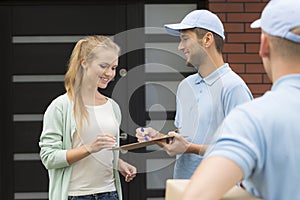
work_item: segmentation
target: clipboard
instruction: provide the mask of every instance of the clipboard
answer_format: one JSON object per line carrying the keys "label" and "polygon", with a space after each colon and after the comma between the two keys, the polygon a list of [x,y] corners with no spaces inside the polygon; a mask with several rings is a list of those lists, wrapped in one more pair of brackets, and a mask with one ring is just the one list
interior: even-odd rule
{"label": "clipboard", "polygon": [[172,139],[175,136],[171,136],[167,135],[165,136],[163,136],[159,138],[150,140],[149,141],[139,142],[123,145],[119,147],[114,147],[110,150],[121,150],[125,151],[132,150],[156,144],[156,142],[166,140]]}

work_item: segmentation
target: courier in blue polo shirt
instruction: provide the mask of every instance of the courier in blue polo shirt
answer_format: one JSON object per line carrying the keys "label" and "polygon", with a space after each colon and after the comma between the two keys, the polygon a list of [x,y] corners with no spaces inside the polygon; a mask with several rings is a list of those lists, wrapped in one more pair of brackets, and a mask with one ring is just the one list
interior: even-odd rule
{"label": "courier in blue polo shirt", "polygon": [[[181,82],[178,88],[177,95],[177,106],[176,111],[175,126],[180,128],[180,134],[183,135],[188,136],[188,141],[194,144],[209,144],[213,139],[217,129],[223,120],[234,107],[238,105],[251,100],[251,94],[246,85],[238,75],[232,71],[228,64],[226,63],[209,75],[207,77],[203,78],[197,73],[188,77]],[[192,153],[176,154],[176,159],[173,178],[178,179],[185,179],[190,178],[202,160],[202,156]],[[175,145],[175,143],[170,145]]]}
{"label": "courier in blue polo shirt", "polygon": [[300,180],[300,153],[299,149],[300,137],[300,43],[300,1],[290,0],[271,0],[264,9],[260,19],[252,23],[251,28],[262,28],[259,54],[263,61],[264,67],[270,79],[274,83],[270,91],[266,92],[263,96],[252,101],[236,107],[225,119],[218,132],[219,137],[214,145],[207,151],[204,159],[195,172],[188,187],[183,196],[182,200],[199,199],[219,199],[222,195],[239,181],[243,180],[246,186],[246,190],[265,200],[285,200],[289,199],[300,200],[300,194],[299,186]]}
{"label": "courier in blue polo shirt", "polygon": [[[207,10],[195,10],[188,14],[180,23],[174,24],[168,24],[164,26],[168,33],[176,36],[180,36],[181,42],[179,43],[178,50],[182,51],[186,57],[187,65],[195,67],[199,72],[186,78],[179,85],[176,97],[176,108],[175,125],[179,130],[180,134],[175,134],[175,139],[172,144],[166,144],[163,148],[171,155],[176,154],[176,159],[173,178],[178,179],[186,179],[190,178],[202,159],[201,148],[203,144],[209,144],[212,140],[217,129],[227,114],[236,106],[252,100],[252,95],[248,88],[242,79],[235,73],[231,69],[227,63],[224,63],[222,55],[222,48],[225,37],[223,25],[220,19],[213,13]],[[187,141],[184,141],[183,136],[188,136]],[[186,148],[182,148],[184,143],[187,144]]]}
{"label": "courier in blue polo shirt", "polygon": [[[172,132],[168,133],[175,136],[174,140],[169,144],[161,144],[169,155],[176,155],[174,174],[175,179],[189,179],[201,161],[205,146],[211,142],[218,127],[221,123],[226,115],[236,106],[252,100],[252,94],[242,79],[236,73],[232,71],[228,64],[224,62],[222,54],[222,49],[225,37],[223,25],[220,19],[213,13],[207,10],[194,10],[185,16],[181,22],[176,24],[168,24],[164,26],[166,31],[170,34],[180,37],[180,42],[178,46],[178,50],[184,52],[186,59],[186,65],[197,69],[197,73],[187,77],[179,85],[176,97],[176,108],[175,125],[179,130],[179,134]],[[142,129],[138,127],[136,135],[141,142],[145,134],[149,135],[153,138],[161,136],[158,134],[152,135],[157,132],[148,128]],[[182,137],[187,135],[187,138]]]}

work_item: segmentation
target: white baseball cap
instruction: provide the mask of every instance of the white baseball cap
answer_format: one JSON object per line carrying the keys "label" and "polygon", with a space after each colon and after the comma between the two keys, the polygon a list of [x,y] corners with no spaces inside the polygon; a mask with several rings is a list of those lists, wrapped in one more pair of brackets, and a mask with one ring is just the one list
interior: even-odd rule
{"label": "white baseball cap", "polygon": [[261,13],[261,18],[255,21],[251,24],[251,28],[260,28],[264,31],[270,35],[280,37],[300,44],[300,35],[294,34],[296,33],[291,32],[295,27],[300,27],[300,0],[271,0],[266,6],[263,10],[262,15]]}
{"label": "white baseball cap", "polygon": [[211,12],[207,10],[201,9],[203,10],[195,10],[186,15],[183,20],[179,23],[175,24],[168,24],[164,25],[165,30],[170,34],[172,35],[179,36],[181,30],[195,28],[202,28],[215,33],[222,37],[224,41],[225,37],[224,32],[224,28],[222,23],[218,16]]}

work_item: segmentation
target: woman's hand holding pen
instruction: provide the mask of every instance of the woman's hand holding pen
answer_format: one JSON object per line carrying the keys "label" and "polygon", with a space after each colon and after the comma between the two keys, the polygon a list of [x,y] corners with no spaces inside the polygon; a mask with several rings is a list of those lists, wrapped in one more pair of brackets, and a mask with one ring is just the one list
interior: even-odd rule
{"label": "woman's hand holding pen", "polygon": [[99,134],[96,138],[92,143],[88,144],[85,145],[88,151],[88,152],[93,153],[97,152],[103,149],[108,149],[114,147],[116,142],[116,138],[113,136],[109,134]]}
{"label": "woman's hand holding pen", "polygon": [[115,146],[115,137],[109,134],[100,134],[102,135],[98,135],[96,139],[92,142],[88,144],[85,144],[79,147],[67,150],[67,155],[66,155],[68,163],[71,164],[80,160],[91,154],[99,151],[103,149],[106,149],[111,148]]}

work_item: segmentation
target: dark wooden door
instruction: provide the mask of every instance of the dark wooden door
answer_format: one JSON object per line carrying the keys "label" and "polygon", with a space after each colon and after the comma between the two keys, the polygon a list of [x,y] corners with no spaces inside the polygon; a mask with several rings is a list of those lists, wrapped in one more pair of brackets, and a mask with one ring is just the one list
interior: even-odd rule
{"label": "dark wooden door", "polygon": [[[179,0],[162,1],[152,0],[105,0],[100,1],[94,0],[53,1],[48,0],[34,1],[15,1],[9,0],[0,2],[0,85],[2,93],[0,100],[1,109],[0,154],[1,158],[0,175],[0,199],[47,199],[48,183],[48,177],[47,172],[40,160],[38,142],[41,131],[43,113],[51,101],[60,94],[64,93],[63,77],[67,69],[68,59],[77,40],[87,35],[100,34],[110,36],[120,45],[122,50],[116,79],[102,92],[118,101],[122,111],[122,118],[121,133],[127,133],[127,138],[121,140],[121,144],[136,142],[135,129],[140,126],[146,126],[154,122],[169,124],[163,128],[157,126],[157,130],[166,131],[171,129],[175,113],[175,90],[171,90],[183,78],[193,72],[185,68],[184,59],[178,57],[176,47],[178,38],[167,35],[162,28],[162,24],[176,22],[191,10],[205,7],[205,1],[188,0],[183,2]],[[135,180],[130,183],[122,182],[124,200],[162,200],[164,196],[165,178],[172,178],[172,166],[175,158],[169,158],[162,150],[144,148],[125,154],[120,154],[123,159],[137,166],[139,173]],[[151,105],[161,104],[166,110],[150,110]],[[170,71],[156,66],[152,67],[153,63],[162,65],[174,69]],[[153,31],[145,26],[157,26]]]}
{"label": "dark wooden door", "polygon": [[[124,1],[42,1],[36,2],[30,1],[10,1],[0,4],[0,20],[1,28],[0,32],[1,56],[1,89],[6,92],[1,101],[2,108],[1,113],[2,117],[1,126],[1,199],[47,199],[48,183],[48,175],[39,158],[39,151],[38,142],[41,131],[43,114],[52,99],[65,92],[64,88],[63,77],[67,69],[67,62],[76,41],[84,36],[98,34],[112,36],[127,30],[130,25],[126,21],[133,19],[140,19],[132,14],[132,10],[143,10],[139,8],[140,3],[133,1],[128,2]],[[124,53],[120,58],[118,70],[129,70],[127,66],[133,66],[137,60],[129,62],[131,56]],[[102,92],[108,96],[112,95],[115,85],[121,77],[118,72],[115,81],[111,83],[107,89]],[[129,191],[136,183],[123,183],[124,199],[131,199]],[[115,39],[122,49],[126,49],[126,38],[116,38]],[[123,144],[130,142],[133,138],[129,137],[121,142]],[[144,26],[139,24],[140,20],[133,20],[135,26]],[[125,119],[121,127],[127,127]],[[127,82],[122,86],[127,89]],[[144,187],[140,183],[138,187]],[[134,13],[139,15],[139,11]],[[127,109],[122,106],[122,110]]]}

